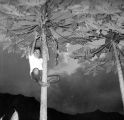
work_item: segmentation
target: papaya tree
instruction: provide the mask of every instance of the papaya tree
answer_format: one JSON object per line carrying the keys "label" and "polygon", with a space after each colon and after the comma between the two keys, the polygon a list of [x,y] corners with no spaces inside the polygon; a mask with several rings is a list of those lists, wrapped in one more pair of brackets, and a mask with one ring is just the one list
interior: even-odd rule
{"label": "papaya tree", "polygon": [[[82,60],[86,62],[87,59],[88,63],[86,66],[87,70],[85,69],[86,70],[85,73],[87,75],[91,73],[94,75],[98,74],[99,71],[106,69],[107,72],[115,71],[116,70],[118,74],[120,86],[121,93],[122,97],[123,104],[124,106],[124,98],[123,100],[124,94],[124,81],[122,67],[124,65],[123,62],[124,53],[123,52],[123,47],[124,45],[122,41],[121,43],[121,39],[123,42],[124,36],[122,35],[117,34],[119,33],[113,32],[111,31],[113,30],[109,30],[107,35],[103,35],[105,38],[105,43],[98,47],[99,48],[89,49],[87,50],[87,54],[85,51],[84,55],[80,53],[82,53],[84,52],[84,48],[83,47],[83,52],[81,52],[81,49],[74,52],[72,56],[73,57],[79,59],[79,62],[82,62]],[[74,53],[78,51],[78,54],[76,54]],[[114,68],[116,65],[116,69]]]}
{"label": "papaya tree", "polygon": [[82,65],[86,66],[87,70],[85,68],[85,74],[88,74],[93,73],[93,75],[95,75],[99,72],[98,71],[104,70],[105,67],[107,72],[109,68],[110,71],[110,65],[112,69],[116,64],[116,67],[119,79],[120,89],[122,97],[122,102],[124,107],[124,81],[122,69],[123,61],[123,56],[124,56],[123,52],[124,42],[123,44],[124,37],[124,33],[123,24],[124,20],[123,11],[122,7],[124,3],[121,1],[122,2],[119,6],[118,4],[113,2],[114,1],[104,1],[103,6],[102,4],[100,9],[98,4],[94,4],[93,8],[91,5],[92,12],[90,9],[89,9],[80,15],[84,15],[84,22],[83,26],[79,26],[79,29],[77,29],[77,32],[82,34],[82,40],[86,43],[84,43],[83,47],[73,52],[73,53],[71,56],[72,58],[80,60],[78,61],[85,64]]}
{"label": "papaya tree", "polygon": [[[0,20],[1,18],[0,25],[0,37],[1,35],[0,41],[2,46],[4,50],[8,50],[8,52],[12,52],[20,54],[23,58],[25,55],[27,59],[29,53],[32,49],[33,44],[36,39],[37,35],[38,36],[36,46],[42,46],[43,64],[43,69],[42,82],[47,83],[47,63],[49,59],[49,50],[50,46],[51,48],[56,55],[56,63],[58,63],[59,52],[65,50],[66,42],[62,42],[58,40],[59,37],[63,37],[64,39],[63,34],[68,33],[65,35],[67,36],[71,35],[73,31],[74,31],[77,24],[73,20],[68,22],[68,18],[65,18],[64,16],[66,13],[66,17],[69,15],[69,19],[73,17],[72,12],[65,8],[67,8],[74,1],[69,1],[69,3],[64,4],[64,0],[57,2],[59,1],[50,0],[44,1],[46,0],[15,0],[14,2],[10,0],[6,1],[2,0],[0,2]],[[42,87],[41,85],[40,114],[40,120],[47,120],[47,87]]]}

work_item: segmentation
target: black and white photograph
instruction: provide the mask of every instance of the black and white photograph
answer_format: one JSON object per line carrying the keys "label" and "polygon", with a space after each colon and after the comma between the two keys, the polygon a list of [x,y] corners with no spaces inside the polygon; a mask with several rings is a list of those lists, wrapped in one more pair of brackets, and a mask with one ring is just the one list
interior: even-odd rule
{"label": "black and white photograph", "polygon": [[124,120],[124,0],[0,0],[0,120]]}

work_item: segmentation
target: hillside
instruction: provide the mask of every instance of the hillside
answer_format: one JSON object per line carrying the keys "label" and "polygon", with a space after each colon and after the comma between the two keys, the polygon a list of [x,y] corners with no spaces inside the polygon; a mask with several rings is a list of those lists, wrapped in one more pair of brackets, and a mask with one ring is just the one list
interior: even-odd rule
{"label": "hillside", "polygon": [[[38,101],[37,101],[32,97],[26,97],[22,95],[16,95],[4,94],[0,94],[0,116],[3,117],[1,116],[5,115],[4,120],[6,120],[10,119],[10,118],[13,113],[15,108],[18,111],[20,120],[38,120],[39,105],[40,105]],[[113,112],[109,113],[100,111],[101,110],[97,110],[93,112],[78,114],[73,115],[64,113],[62,113],[53,109],[49,108],[48,109],[48,120],[123,120],[124,118],[124,116],[119,114],[120,113]]]}

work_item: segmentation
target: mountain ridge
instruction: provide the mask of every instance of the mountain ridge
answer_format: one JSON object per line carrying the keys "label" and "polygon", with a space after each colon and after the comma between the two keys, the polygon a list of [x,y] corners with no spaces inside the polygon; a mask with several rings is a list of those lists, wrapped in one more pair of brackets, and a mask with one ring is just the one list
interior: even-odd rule
{"label": "mountain ridge", "polygon": [[[20,120],[38,120],[39,118],[39,114],[40,104],[35,98],[31,97],[26,97],[22,95],[13,95],[6,93],[7,94],[1,93],[0,94],[0,116],[1,118],[4,114],[5,116],[3,120],[8,120],[10,119],[12,114],[15,111],[13,110],[17,110],[17,111],[19,115]],[[122,120],[124,119],[124,115],[122,115],[116,112],[104,112],[100,110],[96,110],[93,112],[84,113],[70,114],[60,112],[52,108],[48,108],[48,120],[80,120],[90,120],[94,119],[107,120],[105,119],[114,120]]]}

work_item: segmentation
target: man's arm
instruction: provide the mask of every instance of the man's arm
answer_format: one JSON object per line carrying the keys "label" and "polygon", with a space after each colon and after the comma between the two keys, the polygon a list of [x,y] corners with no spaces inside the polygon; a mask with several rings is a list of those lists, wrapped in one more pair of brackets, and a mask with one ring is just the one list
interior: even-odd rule
{"label": "man's arm", "polygon": [[32,44],[31,51],[30,49],[30,54],[31,56],[34,52],[36,43],[36,39],[35,38]]}

